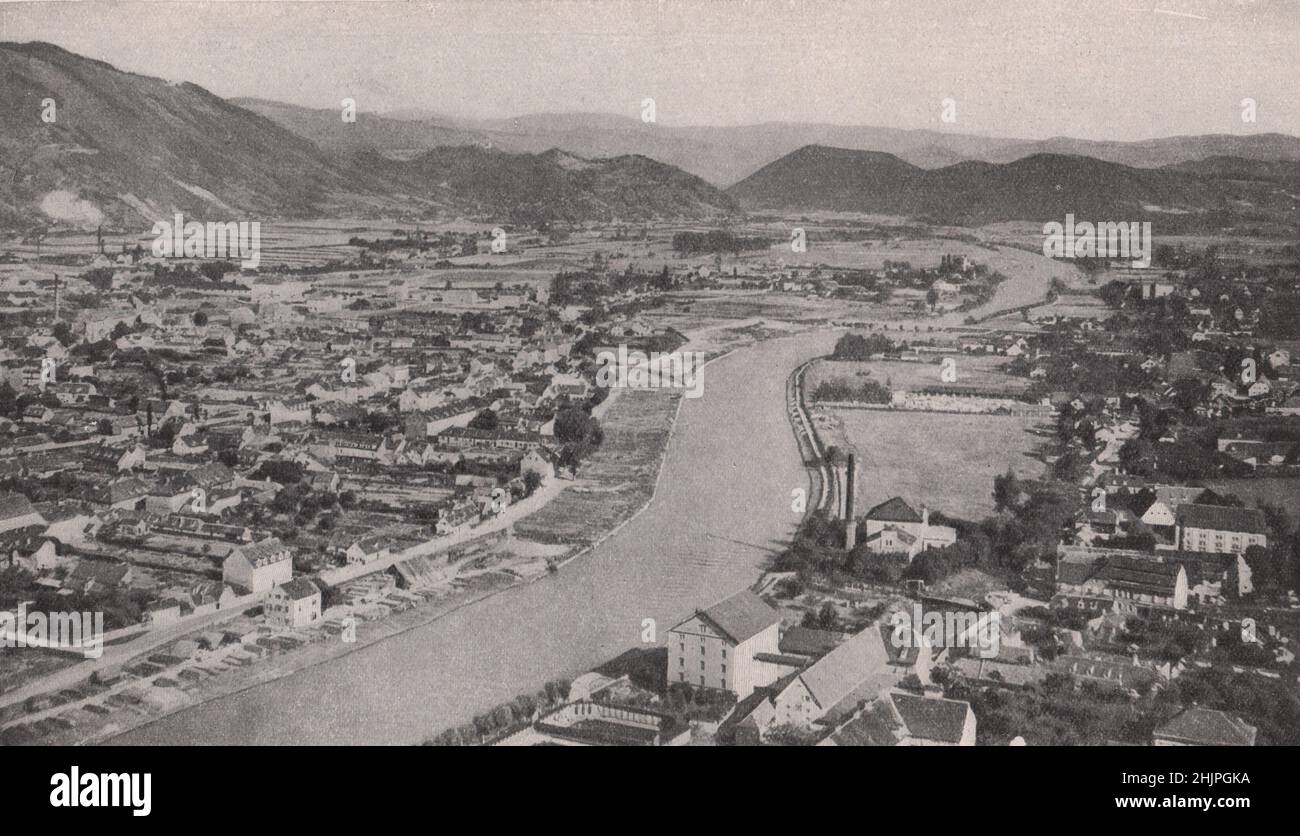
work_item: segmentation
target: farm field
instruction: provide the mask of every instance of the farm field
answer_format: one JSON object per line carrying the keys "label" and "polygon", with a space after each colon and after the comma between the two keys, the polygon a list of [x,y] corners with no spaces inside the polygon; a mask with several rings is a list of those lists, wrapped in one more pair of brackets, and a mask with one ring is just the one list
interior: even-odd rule
{"label": "farm field", "polygon": [[935,354],[924,362],[890,361],[818,361],[809,369],[807,378],[809,391],[813,393],[822,382],[839,381],[859,386],[867,380],[874,380],[895,390],[915,391],[928,386],[940,385],[940,362],[942,357],[951,356],[955,359],[957,376],[955,383],[959,385],[994,386],[1020,389],[1027,387],[1027,381],[1002,373],[1001,368],[1009,362],[1008,358],[999,356],[966,356],[955,350],[950,354]]}
{"label": "farm field", "polygon": [[830,437],[829,443],[855,447],[859,464],[857,485],[859,514],[897,494],[917,508],[922,504],[951,516],[977,520],[993,511],[992,490],[994,476],[1010,469],[1023,478],[1036,478],[1043,473],[1044,465],[1029,454],[1035,447],[1036,437],[1026,431],[1038,424],[1040,420],[1028,417],[871,410],[835,410],[840,429]]}

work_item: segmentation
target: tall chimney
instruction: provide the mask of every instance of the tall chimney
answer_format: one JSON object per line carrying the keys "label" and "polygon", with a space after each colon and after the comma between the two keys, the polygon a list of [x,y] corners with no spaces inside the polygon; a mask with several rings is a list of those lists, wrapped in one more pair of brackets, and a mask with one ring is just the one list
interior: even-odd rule
{"label": "tall chimney", "polygon": [[846,548],[852,550],[856,544],[856,464],[855,455],[850,453],[848,457],[847,472],[845,482],[846,501],[845,506],[846,512],[845,516],[846,522],[845,538]]}

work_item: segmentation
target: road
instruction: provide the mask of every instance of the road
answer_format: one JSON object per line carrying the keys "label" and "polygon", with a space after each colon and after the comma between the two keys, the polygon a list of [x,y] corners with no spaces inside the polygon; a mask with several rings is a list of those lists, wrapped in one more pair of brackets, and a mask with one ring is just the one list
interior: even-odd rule
{"label": "road", "polygon": [[555,677],[575,675],[638,644],[648,618],[660,642],[670,626],[693,611],[754,583],[764,563],[786,544],[801,516],[790,508],[792,491],[809,485],[786,411],[785,379],[800,362],[831,351],[836,333],[824,331],[773,340],[740,350],[709,365],[703,397],[684,400],[669,446],[658,493],[644,511],[594,550],[543,581],[511,589],[461,609],[431,623],[287,677],[187,709],[113,739],[115,743],[348,744],[418,742]]}

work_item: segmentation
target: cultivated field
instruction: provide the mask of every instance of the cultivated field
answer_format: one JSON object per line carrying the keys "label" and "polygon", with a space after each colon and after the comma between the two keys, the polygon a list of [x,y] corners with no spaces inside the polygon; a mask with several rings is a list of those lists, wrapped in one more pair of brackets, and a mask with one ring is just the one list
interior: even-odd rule
{"label": "cultivated field", "polygon": [[1036,477],[1044,471],[1042,462],[1026,454],[1035,448],[1036,438],[1026,431],[1038,423],[1039,419],[1023,417],[872,410],[839,410],[834,413],[842,427],[830,443],[849,444],[856,449],[859,465],[858,492],[860,513],[897,494],[917,508],[923,504],[949,515],[976,520],[991,512],[993,477],[1010,468],[1023,477]]}
{"label": "cultivated field", "polygon": [[956,385],[994,386],[1019,389],[1027,386],[1026,379],[1009,376],[1000,370],[1009,362],[1008,358],[994,355],[966,356],[955,350],[951,353],[930,355],[924,362],[892,361],[818,361],[809,370],[807,378],[809,392],[814,392],[822,382],[837,381],[859,386],[869,379],[896,390],[916,391],[929,386],[943,385],[940,376],[940,362],[943,357],[952,357],[956,365]]}

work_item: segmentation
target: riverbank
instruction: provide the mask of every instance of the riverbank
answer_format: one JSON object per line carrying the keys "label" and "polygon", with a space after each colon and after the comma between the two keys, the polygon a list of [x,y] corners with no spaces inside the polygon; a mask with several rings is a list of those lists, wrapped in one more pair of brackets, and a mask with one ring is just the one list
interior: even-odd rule
{"label": "riverbank", "polygon": [[[634,486],[627,481],[628,472],[604,474],[616,480],[602,489],[593,489],[592,480],[580,480],[573,495],[595,497],[600,504],[625,504],[637,490],[642,492],[628,514],[598,533],[593,531],[588,541],[564,546],[562,551],[534,557],[529,571],[527,561],[513,563],[503,572],[480,572],[474,586],[444,597],[426,601],[374,621],[363,621],[357,625],[355,643],[345,644],[327,631],[322,638],[308,635],[300,647],[259,659],[249,666],[223,672],[221,676],[185,684],[184,689],[170,689],[166,702],[144,700],[145,706],[159,705],[145,715],[114,713],[113,722],[77,723],[77,727],[52,736],[67,742],[87,742],[111,739],[128,742],[153,737],[158,724],[193,711],[202,712],[207,704],[236,697],[297,674],[329,667],[328,663],[359,653],[368,653],[387,640],[396,639],[458,613],[465,608],[519,588],[558,580],[545,571],[545,559],[555,560],[563,576],[570,563],[598,549],[634,521],[658,497],[668,444],[680,413],[682,397],[673,392],[631,393],[633,397],[621,416],[616,405],[609,413],[607,436],[617,438],[628,419],[646,417],[647,411],[640,398],[668,398],[672,404],[671,419],[658,450],[643,451],[651,454],[631,470],[648,477]],[[711,363],[728,356],[735,347],[754,344],[773,334],[757,328],[757,320],[719,322],[700,336],[693,335],[689,348],[714,352]],[[645,439],[643,430],[633,433],[637,442]],[[534,546],[538,545],[522,538],[515,542]],[[609,464],[596,461],[599,473]]]}
{"label": "riverbank", "polygon": [[[790,536],[800,517],[790,507],[791,489],[807,484],[808,475],[789,428],[784,397],[789,370],[830,348],[832,340],[815,332],[791,341],[766,330],[748,333],[745,347],[710,364],[704,398],[681,401],[662,467],[651,474],[661,487],[649,490],[644,508],[554,575],[494,591],[470,605],[439,613],[428,622],[332,661],[176,712],[120,736],[114,742],[329,743],[413,743],[551,679],[579,673],[641,641],[646,618],[665,628],[686,613],[753,583]],[[746,433],[735,433],[736,421],[743,421]]]}

